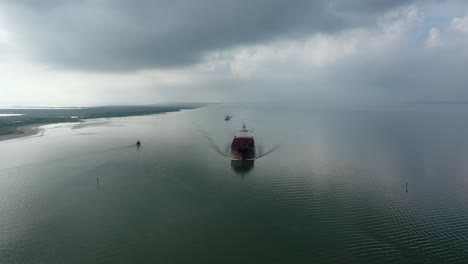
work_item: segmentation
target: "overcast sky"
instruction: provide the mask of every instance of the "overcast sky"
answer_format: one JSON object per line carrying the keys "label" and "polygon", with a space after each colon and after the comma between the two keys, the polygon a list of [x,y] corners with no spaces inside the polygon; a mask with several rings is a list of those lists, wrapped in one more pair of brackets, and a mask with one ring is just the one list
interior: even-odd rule
{"label": "overcast sky", "polygon": [[468,100],[468,1],[458,0],[315,0],[230,0],[134,0],[0,0],[0,105],[71,106],[113,104],[144,104],[170,101],[185,102],[216,102],[295,101],[357,101]]}

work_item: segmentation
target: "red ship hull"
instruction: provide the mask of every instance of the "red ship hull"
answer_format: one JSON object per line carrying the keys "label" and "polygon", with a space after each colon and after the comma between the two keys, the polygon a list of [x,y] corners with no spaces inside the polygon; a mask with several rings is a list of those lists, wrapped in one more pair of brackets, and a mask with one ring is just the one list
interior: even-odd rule
{"label": "red ship hull", "polygon": [[255,151],[253,150],[243,150],[242,152],[237,150],[231,150],[231,158],[235,160],[251,160],[255,159]]}
{"label": "red ship hull", "polygon": [[255,159],[255,143],[253,139],[254,138],[234,138],[234,139],[231,145],[231,158],[237,160],[251,160]]}

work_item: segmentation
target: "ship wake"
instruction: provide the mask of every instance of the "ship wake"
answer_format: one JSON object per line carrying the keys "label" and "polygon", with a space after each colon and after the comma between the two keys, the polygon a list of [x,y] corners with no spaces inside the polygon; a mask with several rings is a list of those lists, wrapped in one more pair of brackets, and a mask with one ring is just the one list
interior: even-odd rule
{"label": "ship wake", "polygon": [[263,146],[260,145],[256,147],[258,152],[255,158],[255,159],[259,159],[268,155],[276,151],[279,147],[279,145],[276,145],[272,147],[265,151],[264,152]]}
{"label": "ship wake", "polygon": [[[230,151],[231,153],[231,145],[227,142],[223,147],[217,144],[207,131],[201,130],[202,137],[206,140],[210,148],[216,152],[216,153],[225,158],[231,158]],[[254,159],[253,160],[259,159],[264,157],[278,150],[279,146],[280,145],[276,145],[266,149],[260,144],[257,144],[256,149],[256,155]]]}
{"label": "ship wake", "polygon": [[224,157],[227,158],[229,157],[228,152],[223,152],[220,147],[216,144],[212,137],[206,132],[203,132],[202,134],[203,138],[205,138],[209,144],[210,148],[212,149],[219,154]]}

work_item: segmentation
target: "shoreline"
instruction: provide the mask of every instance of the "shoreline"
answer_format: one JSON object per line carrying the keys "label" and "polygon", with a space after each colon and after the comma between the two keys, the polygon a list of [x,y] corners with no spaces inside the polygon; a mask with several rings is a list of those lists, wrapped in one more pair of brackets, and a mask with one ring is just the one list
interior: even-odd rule
{"label": "shoreline", "polygon": [[114,118],[133,117],[137,116],[156,115],[166,114],[171,112],[163,112],[159,113],[148,114],[134,115],[123,116],[111,117],[102,117],[90,118],[78,119],[74,122],[56,122],[44,123],[34,124],[18,127],[16,129],[13,133],[8,134],[0,135],[0,142],[21,138],[36,135],[41,132],[45,132],[43,131],[47,130],[40,127],[53,124],[56,124],[77,123],[75,124],[85,123],[89,120],[102,119]]}
{"label": "shoreline", "polygon": [[[51,124],[74,123],[86,122],[87,120],[96,119],[120,118],[125,117],[152,115],[164,114],[172,112],[178,112],[184,110],[189,110],[207,106],[202,104],[194,106],[163,106],[147,107],[149,106],[138,107],[134,106],[130,107],[121,107],[117,106],[94,108],[85,108],[77,110],[66,110],[51,114],[50,109],[32,111],[29,109],[16,110],[20,114],[25,114],[18,117],[18,120],[21,120],[25,122],[24,126],[11,127],[10,131],[3,131],[7,134],[0,135],[0,142],[14,139],[36,135],[40,132],[46,130],[39,127]],[[10,117],[10,122],[15,120]],[[2,124],[0,121],[0,130]]]}
{"label": "shoreline", "polygon": [[40,127],[48,124],[31,124],[33,125],[24,126],[16,128],[15,132],[9,134],[1,135],[0,136],[0,142],[9,140],[14,139],[31,136],[38,134],[38,133],[43,131],[45,130],[40,128]]}

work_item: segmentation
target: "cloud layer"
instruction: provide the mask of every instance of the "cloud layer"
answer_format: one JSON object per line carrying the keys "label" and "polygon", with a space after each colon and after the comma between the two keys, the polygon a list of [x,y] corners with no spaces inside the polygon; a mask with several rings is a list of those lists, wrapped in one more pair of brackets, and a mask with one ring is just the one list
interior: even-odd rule
{"label": "cloud layer", "polygon": [[365,26],[374,23],[376,17],[387,11],[412,1],[407,0],[389,1],[350,0],[319,1],[299,0],[292,2],[280,0],[246,0],[230,1],[208,0],[193,1],[185,0],[174,1],[162,0],[155,1],[149,0],[130,1],[122,0],[79,1],[69,0],[19,1],[14,0],[4,2],[1,6],[15,38],[24,51],[42,61],[60,67],[90,71],[127,71],[154,68],[178,67],[201,62],[207,53],[252,44],[264,43],[280,38],[301,38],[318,32],[331,33],[359,26]]}
{"label": "cloud layer", "polygon": [[0,105],[17,104],[90,105],[94,104],[151,103],[162,101],[247,101],[309,100],[402,101],[468,99],[468,74],[468,4],[463,1],[410,1],[332,0],[314,1],[302,0],[287,2],[278,0],[238,1],[219,1],[215,0],[185,1],[64,0],[30,1],[0,1],[0,71],[4,74],[0,81]]}

